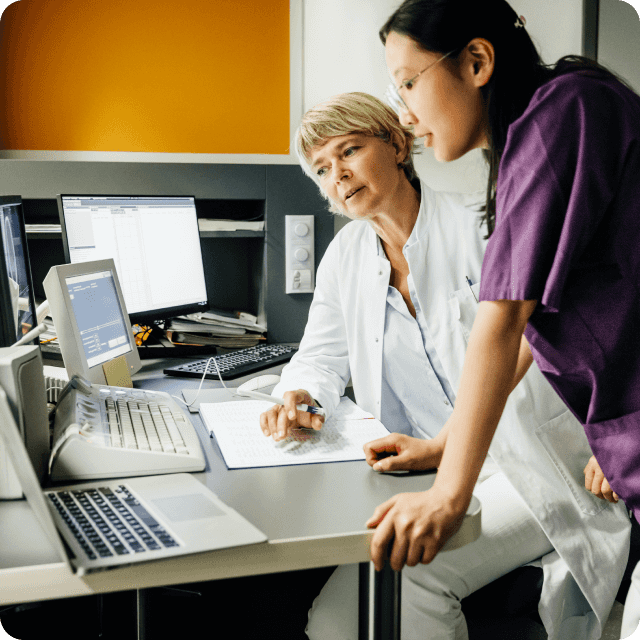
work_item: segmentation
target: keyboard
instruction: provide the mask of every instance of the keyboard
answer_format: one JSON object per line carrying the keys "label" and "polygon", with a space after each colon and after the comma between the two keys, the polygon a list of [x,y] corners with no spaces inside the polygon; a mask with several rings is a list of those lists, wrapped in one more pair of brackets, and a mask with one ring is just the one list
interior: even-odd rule
{"label": "keyboard", "polygon": [[[288,362],[298,350],[296,347],[280,344],[270,344],[268,345],[259,345],[214,357],[219,367],[222,379],[226,380],[235,378],[255,372],[281,363]],[[164,369],[165,374],[171,376],[201,378],[204,372],[209,358],[204,358],[193,362]],[[205,378],[215,380],[219,379],[215,365],[210,362]]]}
{"label": "keyboard", "polygon": [[68,373],[64,367],[56,367],[48,365],[44,365],[43,370],[45,381],[45,386],[48,403],[57,403],[59,396],[69,380]]}
{"label": "keyboard", "polygon": [[187,414],[168,393],[138,389],[133,389],[94,384],[88,392],[77,389],[70,390],[57,405],[55,418],[52,451],[49,464],[52,481],[111,478],[203,471],[205,467],[205,460],[196,431]]}
{"label": "keyboard", "polygon": [[90,559],[109,557],[156,550],[180,545],[146,510],[126,486],[120,485],[113,490],[109,487],[71,491],[50,492],[46,494],[62,518],[66,521],[76,540]]}

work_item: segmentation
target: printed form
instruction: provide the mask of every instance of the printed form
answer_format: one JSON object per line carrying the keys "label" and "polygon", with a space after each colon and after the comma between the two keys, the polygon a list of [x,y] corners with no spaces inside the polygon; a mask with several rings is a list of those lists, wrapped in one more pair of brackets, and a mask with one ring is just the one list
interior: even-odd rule
{"label": "printed form", "polygon": [[306,430],[296,430],[293,435],[277,443],[270,437],[265,437],[259,425],[259,415],[272,407],[273,403],[260,400],[214,403],[204,403],[200,405],[200,413],[207,428],[216,439],[228,468],[233,469],[305,464],[324,462],[365,460],[364,443],[389,435],[389,431],[369,413],[361,409],[348,398],[342,398],[334,415],[326,421],[320,431]]}

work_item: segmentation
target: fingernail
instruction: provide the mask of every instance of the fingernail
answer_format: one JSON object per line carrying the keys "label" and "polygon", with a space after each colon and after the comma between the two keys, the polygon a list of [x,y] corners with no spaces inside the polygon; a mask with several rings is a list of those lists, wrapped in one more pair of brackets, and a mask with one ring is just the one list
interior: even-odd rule
{"label": "fingernail", "polygon": [[292,420],[295,419],[296,415],[294,411],[291,411],[290,410],[288,418]]}
{"label": "fingernail", "polygon": [[381,471],[381,466],[379,462],[376,462],[373,466],[372,468],[376,471]]}
{"label": "fingernail", "polygon": [[277,433],[279,438],[283,438],[284,437],[284,433],[285,432],[281,431]]}

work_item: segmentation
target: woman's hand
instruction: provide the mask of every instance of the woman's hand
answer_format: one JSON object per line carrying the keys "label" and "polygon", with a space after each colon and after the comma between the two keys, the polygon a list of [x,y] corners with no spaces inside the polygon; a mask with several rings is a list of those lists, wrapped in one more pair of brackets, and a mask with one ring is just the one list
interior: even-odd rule
{"label": "woman's hand", "polygon": [[283,396],[286,405],[275,405],[260,415],[260,425],[265,437],[273,436],[274,441],[279,441],[290,435],[291,430],[301,427],[320,430],[324,421],[324,417],[295,409],[297,404],[306,404],[312,406],[318,406],[309,393],[305,390],[301,389],[295,391],[286,391]]}
{"label": "woman's hand", "polygon": [[389,554],[391,568],[399,572],[405,564],[413,567],[419,563],[427,564],[432,561],[442,547],[461,525],[468,505],[456,505],[453,496],[442,492],[434,486],[426,492],[398,494],[377,507],[372,516],[365,525],[370,528],[376,528],[370,547],[372,561],[377,572],[383,568],[388,545],[393,545]]}
{"label": "woman's hand", "polygon": [[424,440],[397,433],[393,433],[385,437],[367,443],[363,446],[367,463],[377,471],[414,470],[421,470],[434,469],[438,467],[442,454],[442,448],[432,440]]}
{"label": "woman's hand", "polygon": [[613,491],[603,473],[595,457],[596,456],[592,456],[584,469],[585,479],[585,488],[601,499],[605,499],[612,503],[617,503],[620,497]]}

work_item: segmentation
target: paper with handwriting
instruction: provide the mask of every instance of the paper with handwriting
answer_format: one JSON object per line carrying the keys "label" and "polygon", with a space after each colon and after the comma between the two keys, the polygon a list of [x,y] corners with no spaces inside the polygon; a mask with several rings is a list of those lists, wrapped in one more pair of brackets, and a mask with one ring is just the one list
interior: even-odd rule
{"label": "paper with handwriting", "polygon": [[320,431],[304,430],[278,442],[264,435],[259,425],[259,415],[273,406],[271,402],[258,400],[200,404],[200,413],[207,428],[217,441],[228,468],[234,469],[342,461],[365,460],[363,445],[372,440],[389,435],[388,430],[370,414],[360,408],[348,398],[342,398],[333,416],[327,420]]}

